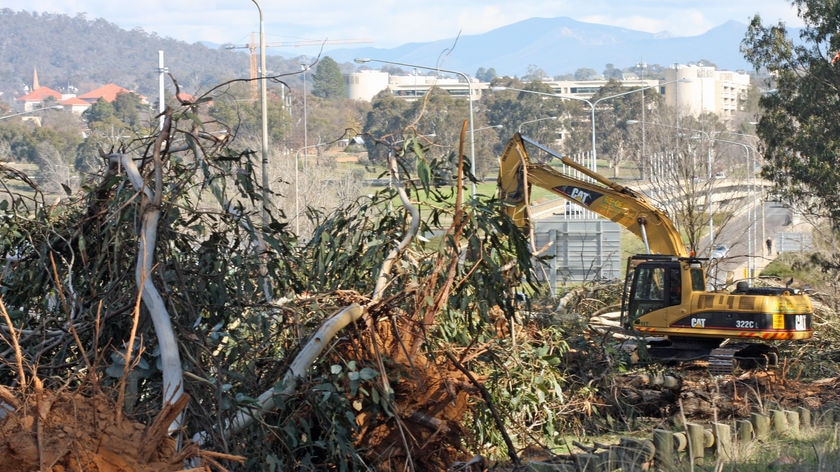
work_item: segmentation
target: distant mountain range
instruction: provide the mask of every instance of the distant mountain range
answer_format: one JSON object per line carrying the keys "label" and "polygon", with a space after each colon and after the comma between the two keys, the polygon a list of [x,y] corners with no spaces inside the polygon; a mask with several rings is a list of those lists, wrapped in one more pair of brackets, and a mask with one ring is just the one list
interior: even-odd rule
{"label": "distant mountain range", "polygon": [[[31,87],[36,70],[41,84],[66,93],[75,90],[89,90],[107,83],[114,83],[145,95],[158,93],[158,51],[165,51],[165,65],[187,93],[195,94],[228,79],[249,77],[249,57],[245,50],[229,50],[218,44],[190,44],[140,30],[127,31],[103,19],[89,20],[83,15],[72,17],[57,14],[18,12],[0,8],[0,102],[10,106]],[[552,77],[566,75],[585,68],[602,74],[608,64],[623,71],[643,61],[649,65],[651,77],[662,67],[705,60],[727,70],[749,70],[750,66],[740,54],[739,47],[747,29],[746,25],[732,21],[715,28],[702,35],[690,37],[674,37],[560,18],[532,18],[484,33],[423,43],[411,43],[392,48],[325,46],[323,54],[334,59],[345,73],[356,69],[353,58],[365,57],[453,70],[473,75],[481,68],[495,70],[497,76],[525,76],[533,66]],[[285,75],[284,80],[291,88],[302,88],[301,49],[270,48],[267,69]],[[799,32],[791,29],[790,36],[796,38]]]}
{"label": "distant mountain range", "polygon": [[[410,43],[389,49],[365,47],[357,48],[326,47],[324,52],[338,62],[351,62],[358,56],[421,65],[435,66],[440,61],[439,67],[473,74],[480,68],[494,68],[498,75],[523,76],[533,64],[551,76],[570,74],[581,68],[590,68],[601,73],[607,64],[613,64],[615,68],[624,69],[641,62],[667,67],[677,63],[684,64],[706,60],[725,70],[748,70],[752,68],[739,51],[740,44],[746,33],[747,25],[732,20],[697,36],[681,37],[643,32],[622,28],[577,21],[567,17],[552,18],[533,18],[498,28],[483,34],[464,36],[423,43]],[[295,55],[294,50],[274,50],[270,54]]]}

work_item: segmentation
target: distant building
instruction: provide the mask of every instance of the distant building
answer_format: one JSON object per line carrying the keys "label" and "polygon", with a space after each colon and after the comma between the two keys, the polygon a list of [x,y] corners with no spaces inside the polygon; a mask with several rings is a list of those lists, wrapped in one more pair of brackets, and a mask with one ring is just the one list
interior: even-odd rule
{"label": "distant building", "polygon": [[[596,80],[584,80],[559,81],[547,80],[543,82],[551,88],[553,93],[583,99],[590,99],[603,87],[610,81],[604,79]],[[651,79],[640,79],[636,77],[630,77],[620,81],[622,87],[629,89],[640,89],[645,88],[656,89],[660,82],[659,80]],[[665,93],[664,87],[659,87],[656,91],[663,94]]]}
{"label": "distant building", "polygon": [[66,110],[71,112],[76,115],[80,115],[89,108],[92,104],[77,97],[71,97],[59,101],[59,105],[61,105]]}
{"label": "distant building", "polygon": [[371,101],[375,95],[385,90],[389,90],[395,95],[410,101],[416,100],[423,97],[431,88],[436,87],[445,91],[456,97],[469,97],[471,91],[473,100],[479,99],[482,91],[490,86],[486,83],[481,83],[474,79],[469,84],[461,78],[441,77],[430,75],[415,74],[411,75],[391,75],[386,72],[371,70],[363,70],[345,75],[348,98],[355,100]]}
{"label": "distant building", "polygon": [[677,65],[672,68],[665,69],[665,81],[685,80],[683,82],[666,85],[667,92],[665,101],[666,105],[676,108],[683,114],[696,115],[707,113],[714,113],[724,121],[730,121],[738,111],[742,111],[747,99],[750,83],[750,77],[747,73],[719,70],[711,66],[685,65]]}
{"label": "distant building", "polygon": [[[24,95],[15,99],[23,104],[23,112],[29,112],[44,107],[47,101],[51,99],[55,100],[55,104],[61,105],[65,109],[77,115],[81,115],[85,111],[100,98],[112,103],[119,93],[132,93],[131,91],[115,84],[107,84],[79,96],[73,93],[62,93],[48,87],[40,85],[36,69],[33,74],[32,89]],[[145,97],[140,96],[141,103],[148,103]]]}
{"label": "distant building", "polygon": [[346,88],[348,96],[351,100],[371,101],[375,95],[384,90],[388,89],[390,73],[373,70],[362,70],[357,72],[352,73],[345,75]]}
{"label": "distant building", "polygon": [[[120,93],[134,93],[129,90],[112,83],[104,85],[79,96],[79,98],[89,103],[93,104],[101,98],[109,102],[114,102]],[[140,96],[141,103],[148,103],[145,96]]]}
{"label": "distant building", "polygon": [[[732,119],[737,112],[743,110],[750,84],[750,76],[746,73],[716,70],[713,66],[679,65],[665,70],[664,80],[642,79],[631,75],[621,81],[622,86],[631,89],[635,88],[652,87],[662,94],[668,106],[678,108],[681,113],[695,115],[710,112],[716,114],[724,121]],[[474,80],[470,85],[461,78],[438,77],[418,74],[396,76],[380,71],[367,69],[345,75],[349,99],[369,101],[377,94],[388,89],[395,95],[410,101],[422,97],[434,86],[447,91],[453,96],[468,97],[471,85],[473,100],[478,99],[491,85]],[[544,81],[555,93],[587,100],[596,94],[609,81],[602,79],[582,81]]]}
{"label": "distant building", "polygon": [[32,91],[16,99],[16,101],[23,103],[23,111],[28,112],[42,107],[45,101],[51,98],[58,102],[64,98],[61,93],[48,87],[37,86],[37,88],[33,87]]}

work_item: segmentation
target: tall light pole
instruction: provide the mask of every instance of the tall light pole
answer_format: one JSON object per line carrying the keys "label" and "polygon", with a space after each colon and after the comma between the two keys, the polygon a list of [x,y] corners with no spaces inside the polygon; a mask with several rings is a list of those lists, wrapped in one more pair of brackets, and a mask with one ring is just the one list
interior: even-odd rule
{"label": "tall light pole", "polygon": [[164,50],[158,50],[158,58],[159,66],[158,64],[159,84],[159,112],[160,116],[159,121],[159,130],[163,130],[165,118],[164,113],[166,105],[165,100],[164,86],[165,82],[165,75],[168,71],[164,63]]}
{"label": "tall light pole", "polygon": [[545,117],[531,120],[525,121],[519,124],[516,131],[521,133],[523,125],[534,123],[546,120],[555,120],[558,118],[554,116],[547,116],[549,117]]}
{"label": "tall light pole", "polygon": [[[645,96],[644,90],[641,93],[641,99],[642,111],[641,115],[642,119],[642,147],[641,160],[642,166],[641,179],[643,182],[645,178],[646,162],[646,139],[644,125],[646,109]],[[641,69],[640,79],[644,80],[644,73],[648,65],[642,60],[641,62],[637,64],[637,68]]]}
{"label": "tall light pole", "polygon": [[268,141],[267,105],[266,74],[265,39],[263,12],[257,0],[252,0],[258,10],[259,16],[259,33],[260,67],[258,76],[260,84],[261,131],[262,137],[261,146],[262,168],[262,184],[263,188],[262,193],[263,200],[262,205],[262,221],[264,228],[268,226],[268,210],[270,191],[269,187],[268,162],[269,164],[268,151],[269,146]]}
{"label": "tall light pole", "polygon": [[0,116],[0,120],[4,120],[18,116],[31,114],[46,110],[55,109],[63,109],[63,105],[55,105],[51,106],[15,113],[3,116]]}
{"label": "tall light pole", "polygon": [[301,69],[303,73],[303,117],[304,153],[309,154],[306,150],[308,147],[307,104],[306,81],[307,76],[307,72],[309,69],[309,65],[305,63],[301,63]]}
{"label": "tall light pole", "polygon": [[591,161],[592,159],[591,169],[597,172],[596,130],[595,119],[595,114],[597,106],[600,102],[619,97],[638,92],[663,86],[671,83],[682,82],[686,81],[682,79],[672,80],[674,81],[663,82],[655,85],[647,86],[604,97],[601,97],[595,100],[591,100],[576,96],[551,93],[515,88],[507,87],[493,87],[493,90],[509,90],[524,93],[529,93],[556,98],[574,100],[584,102],[590,107],[591,113]]}
{"label": "tall light pole", "polygon": [[[473,99],[473,94],[472,81],[469,75],[462,72],[433,67],[418,65],[378,59],[364,58],[356,58],[355,62],[361,64],[371,62],[376,62],[385,64],[389,64],[420,69],[429,70],[459,75],[467,82],[468,88],[469,118],[470,146],[470,161],[471,171],[476,174],[475,159],[475,143],[474,139],[475,135],[474,122]],[[474,182],[472,184],[472,195],[475,196],[476,192],[476,186]]]}
{"label": "tall light pole", "polygon": [[753,202],[752,209],[748,211],[748,217],[751,221],[748,227],[748,247],[747,251],[748,259],[747,268],[749,276],[748,281],[756,276],[756,265],[755,256],[757,256],[759,246],[756,240],[757,226],[756,197],[757,192],[754,171],[754,158],[752,158],[753,153],[757,154],[758,152],[756,148],[748,144],[741,142],[717,139],[717,142],[741,146],[745,152],[746,161],[745,166],[749,183],[749,187]]}

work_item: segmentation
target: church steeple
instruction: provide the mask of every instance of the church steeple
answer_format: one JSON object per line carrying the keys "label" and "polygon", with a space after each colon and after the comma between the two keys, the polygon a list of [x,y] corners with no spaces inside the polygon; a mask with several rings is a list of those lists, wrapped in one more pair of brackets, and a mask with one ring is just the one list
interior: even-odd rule
{"label": "church steeple", "polygon": [[37,69],[33,67],[33,83],[32,90],[36,90],[41,87],[40,86],[37,73]]}

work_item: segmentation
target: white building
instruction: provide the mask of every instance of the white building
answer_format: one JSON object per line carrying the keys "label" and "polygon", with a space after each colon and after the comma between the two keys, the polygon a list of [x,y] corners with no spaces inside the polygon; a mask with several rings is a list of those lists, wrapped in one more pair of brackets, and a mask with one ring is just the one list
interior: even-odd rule
{"label": "white building", "polygon": [[375,95],[384,90],[390,90],[394,95],[402,97],[410,101],[423,97],[433,86],[445,90],[454,96],[468,98],[471,91],[473,100],[480,99],[481,91],[489,88],[489,84],[481,83],[474,79],[469,84],[461,78],[439,77],[432,75],[415,74],[402,76],[392,75],[385,72],[370,70],[364,70],[345,75],[348,98],[355,100],[370,101]]}
{"label": "white building", "polygon": [[390,73],[380,71],[367,69],[345,75],[346,88],[348,97],[353,100],[371,101],[374,96],[383,90],[388,89]]}
{"label": "white building", "polygon": [[750,83],[750,76],[745,73],[729,71],[721,71],[709,66],[687,65],[678,65],[665,70],[665,81],[683,80],[682,82],[666,85],[665,104],[671,107],[675,107],[683,114],[697,115],[710,112],[716,114],[724,121],[732,119],[738,111],[742,111],[747,99]]}
{"label": "white building", "polygon": [[[677,65],[665,70],[664,81],[633,78],[622,81],[622,86],[631,89],[653,87],[663,95],[666,105],[677,108],[681,114],[696,115],[710,112],[719,116],[722,121],[730,121],[737,112],[743,110],[750,84],[750,76],[746,73],[717,70],[712,66]],[[362,70],[345,76],[349,99],[369,101],[382,90],[389,90],[397,96],[404,97],[407,101],[423,97],[433,85],[447,91],[453,96],[467,98],[472,91],[472,100],[479,100],[484,90],[490,89],[490,84],[473,79],[470,85],[461,78],[440,77],[415,73],[411,75],[395,76],[377,70]],[[544,81],[557,94],[589,99],[606,84],[607,80],[577,81],[550,81]]]}

